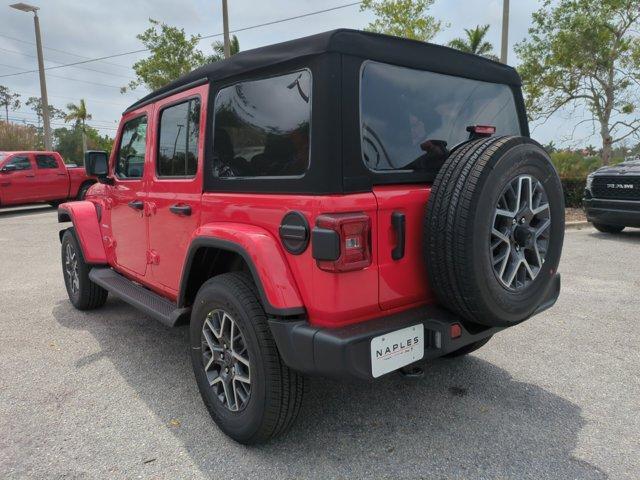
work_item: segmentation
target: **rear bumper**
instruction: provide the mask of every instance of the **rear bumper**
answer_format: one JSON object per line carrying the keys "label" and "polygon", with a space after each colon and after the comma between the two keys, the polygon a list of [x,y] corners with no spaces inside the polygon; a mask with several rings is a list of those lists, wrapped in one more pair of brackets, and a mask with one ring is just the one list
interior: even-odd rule
{"label": "rear bumper", "polygon": [[[306,320],[290,321],[278,319],[270,319],[269,324],[283,361],[291,368],[306,374],[326,376],[327,377],[372,379],[370,344],[373,338],[404,328],[420,324],[424,325],[425,347],[423,361],[443,356],[467,345],[492,335],[504,329],[499,327],[471,327],[451,312],[431,305],[340,328],[330,329],[312,326]],[[558,298],[560,289],[560,275],[555,275],[545,300],[535,312],[536,314],[552,306]],[[460,337],[452,339],[450,333],[452,324],[460,324],[462,332]]]}
{"label": "rear bumper", "polygon": [[583,199],[587,220],[592,223],[599,223],[607,225],[615,225],[633,227],[640,227],[640,201],[624,200],[609,200],[590,198]]}

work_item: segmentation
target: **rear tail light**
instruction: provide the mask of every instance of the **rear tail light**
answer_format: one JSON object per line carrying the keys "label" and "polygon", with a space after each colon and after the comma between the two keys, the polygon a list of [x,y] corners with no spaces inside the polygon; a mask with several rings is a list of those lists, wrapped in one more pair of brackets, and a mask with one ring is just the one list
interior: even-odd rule
{"label": "rear tail light", "polygon": [[326,214],[318,216],[316,220],[316,226],[313,231],[312,238],[313,255],[320,269],[333,272],[344,272],[362,269],[371,264],[370,234],[371,224],[369,216],[363,213],[342,213],[340,214]]}

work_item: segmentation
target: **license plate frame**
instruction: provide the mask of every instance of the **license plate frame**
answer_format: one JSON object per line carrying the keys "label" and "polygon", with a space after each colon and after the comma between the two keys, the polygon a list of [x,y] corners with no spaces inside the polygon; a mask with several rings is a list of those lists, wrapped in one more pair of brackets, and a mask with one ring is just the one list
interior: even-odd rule
{"label": "license plate frame", "polygon": [[424,356],[425,344],[424,325],[421,323],[397,330],[372,338],[370,342],[371,364],[371,371],[373,378],[377,378],[387,373],[391,372],[422,359]]}

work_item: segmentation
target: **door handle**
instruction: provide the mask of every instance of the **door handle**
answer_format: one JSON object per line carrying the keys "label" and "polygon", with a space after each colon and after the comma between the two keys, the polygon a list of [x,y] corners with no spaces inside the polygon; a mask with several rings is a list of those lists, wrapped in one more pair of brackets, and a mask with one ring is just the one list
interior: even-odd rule
{"label": "door handle", "polygon": [[173,213],[177,215],[184,216],[190,216],[192,211],[191,206],[189,205],[180,204],[176,204],[169,207],[169,210]]}
{"label": "door handle", "polygon": [[35,178],[35,174],[31,174],[33,175],[25,175],[25,178]]}
{"label": "door handle", "polygon": [[65,173],[59,173],[56,175],[61,176],[67,176],[67,174]]}
{"label": "door handle", "polygon": [[392,251],[392,260],[398,260],[404,257],[405,251],[405,237],[406,219],[405,214],[398,212],[393,212],[391,218],[391,223],[396,235],[397,244]]}
{"label": "door handle", "polygon": [[135,201],[130,201],[128,204],[128,206],[136,210],[143,210],[144,206],[144,202],[140,200],[133,200]]}

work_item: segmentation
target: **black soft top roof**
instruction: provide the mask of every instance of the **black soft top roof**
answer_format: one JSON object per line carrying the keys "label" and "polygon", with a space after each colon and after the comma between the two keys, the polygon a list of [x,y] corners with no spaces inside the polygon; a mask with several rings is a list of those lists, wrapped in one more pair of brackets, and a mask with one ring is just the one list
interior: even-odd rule
{"label": "black soft top roof", "polygon": [[205,65],[185,75],[139,100],[126,110],[130,111],[166,94],[206,80],[213,82],[224,80],[259,69],[276,66],[289,61],[334,52],[392,64],[485,81],[519,86],[522,81],[514,68],[479,56],[462,52],[448,47],[386,35],[347,29],[339,29],[241,52],[228,59]]}

